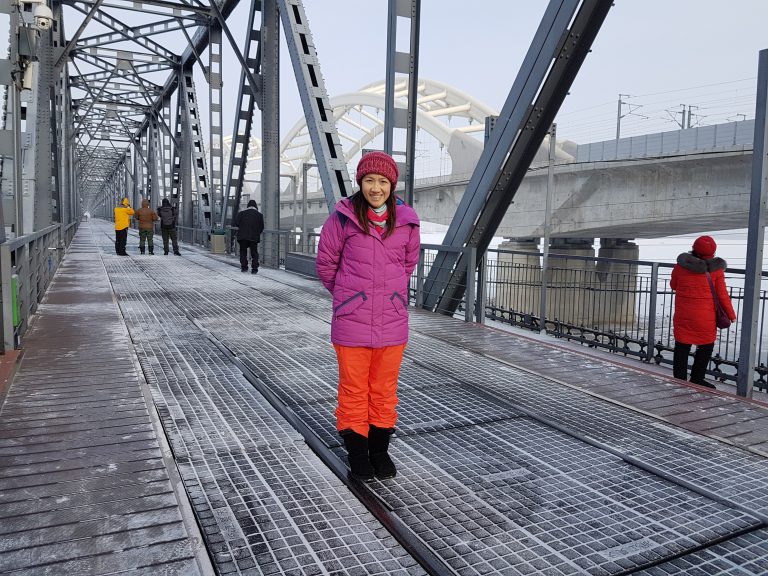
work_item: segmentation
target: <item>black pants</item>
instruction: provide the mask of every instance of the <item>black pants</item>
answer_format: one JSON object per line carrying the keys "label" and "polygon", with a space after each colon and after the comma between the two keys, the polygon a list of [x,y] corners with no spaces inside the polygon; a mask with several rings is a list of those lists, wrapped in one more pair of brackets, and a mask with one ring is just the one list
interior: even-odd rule
{"label": "black pants", "polygon": [[115,231],[115,250],[117,255],[126,255],[126,248],[128,232],[127,228]]}
{"label": "black pants", "polygon": [[248,250],[250,247],[251,255],[251,270],[258,270],[259,266],[258,241],[246,240],[238,240],[240,251],[240,261],[242,270],[248,270]]}
{"label": "black pants", "polygon": [[[690,377],[690,382],[700,384],[704,383],[706,370],[712,355],[714,347],[714,343],[713,344],[697,345],[691,370]],[[688,360],[692,345],[679,342],[675,343],[673,362],[673,377],[683,380],[687,379]]]}
{"label": "black pants", "polygon": [[169,239],[171,240],[174,254],[179,253],[179,250],[177,236],[177,230],[174,228],[169,229],[161,228],[161,232],[164,252],[166,255],[169,251]]}

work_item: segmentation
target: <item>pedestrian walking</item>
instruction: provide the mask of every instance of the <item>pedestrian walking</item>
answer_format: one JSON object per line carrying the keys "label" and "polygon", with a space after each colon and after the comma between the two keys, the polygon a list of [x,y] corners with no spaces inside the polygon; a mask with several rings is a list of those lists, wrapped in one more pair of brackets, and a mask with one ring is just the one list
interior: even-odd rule
{"label": "pedestrian walking", "polygon": [[418,261],[420,245],[419,220],[414,210],[394,194],[399,174],[395,161],[384,152],[370,152],[362,157],[357,167],[356,178],[361,190],[349,198],[342,198],[322,228],[316,262],[318,277],[333,296],[331,338],[337,357],[339,376],[336,427],[345,444],[352,477],[364,482],[395,477],[397,468],[388,453],[390,437],[395,432],[398,376],[408,336],[408,293],[410,276]]}
{"label": "pedestrian walking", "polygon": [[130,206],[129,198],[123,198],[121,205],[115,206],[114,211],[115,241],[115,250],[117,255],[128,256],[126,249],[128,229],[130,225],[130,217],[134,215],[134,211]]}
{"label": "pedestrian walking", "polygon": [[141,254],[145,254],[145,243],[148,250],[149,255],[154,255],[153,246],[154,224],[158,219],[158,215],[154,210],[149,207],[150,203],[148,199],[143,199],[141,208],[136,211],[136,219],[138,220],[139,238],[139,249]]}
{"label": "pedestrian walking", "polygon": [[258,210],[256,200],[249,200],[246,210],[238,212],[234,220],[233,225],[238,228],[237,235],[241,268],[242,272],[248,272],[248,252],[250,249],[251,263],[251,274],[258,274],[259,262],[258,244],[264,229],[264,223],[263,216]]}
{"label": "pedestrian walking", "polygon": [[679,255],[671,276],[670,286],[675,294],[675,308],[673,321],[675,342],[673,361],[673,377],[683,380],[687,379],[688,362],[692,345],[696,346],[693,364],[690,373],[690,382],[710,388],[717,388],[714,384],[705,380],[705,373],[712,355],[717,334],[716,307],[718,302],[731,321],[736,321],[736,316],[726,286],[724,272],[727,266],[726,260],[715,256],[717,245],[711,236],[701,236],[694,241],[691,251]]}
{"label": "pedestrian walking", "polygon": [[164,198],[160,206],[157,211],[160,219],[160,224],[164,255],[169,255],[169,239],[172,243],[173,251],[174,255],[181,255],[178,247],[177,232],[178,208],[172,205],[168,199]]}

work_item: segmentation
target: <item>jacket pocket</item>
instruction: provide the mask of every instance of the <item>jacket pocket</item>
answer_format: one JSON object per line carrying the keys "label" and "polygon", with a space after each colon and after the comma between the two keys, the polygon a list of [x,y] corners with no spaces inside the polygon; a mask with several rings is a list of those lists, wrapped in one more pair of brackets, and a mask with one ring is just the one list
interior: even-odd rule
{"label": "jacket pocket", "polygon": [[346,299],[334,308],[334,316],[337,317],[349,314],[361,306],[367,299],[366,294],[362,291],[356,293],[352,296]]}
{"label": "jacket pocket", "polygon": [[390,298],[392,304],[399,314],[403,315],[407,315],[407,303],[402,295],[398,292],[394,292]]}

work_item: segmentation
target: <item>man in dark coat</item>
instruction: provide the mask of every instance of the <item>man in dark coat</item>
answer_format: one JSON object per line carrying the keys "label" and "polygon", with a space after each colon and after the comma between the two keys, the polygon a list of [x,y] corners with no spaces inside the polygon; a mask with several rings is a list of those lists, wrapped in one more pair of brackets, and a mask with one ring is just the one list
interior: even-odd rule
{"label": "man in dark coat", "polygon": [[158,208],[157,212],[160,218],[162,240],[163,242],[164,254],[168,256],[169,250],[169,238],[172,242],[174,255],[180,255],[177,237],[177,230],[178,210],[176,206],[172,206],[167,198],[162,199],[162,205]]}
{"label": "man in dark coat", "polygon": [[234,219],[233,226],[238,228],[237,234],[237,238],[240,248],[240,254],[241,272],[248,272],[248,250],[250,247],[251,255],[251,273],[255,275],[258,271],[259,263],[258,245],[262,233],[264,229],[264,224],[263,215],[258,211],[256,201],[251,199],[247,205],[246,210],[240,211]]}

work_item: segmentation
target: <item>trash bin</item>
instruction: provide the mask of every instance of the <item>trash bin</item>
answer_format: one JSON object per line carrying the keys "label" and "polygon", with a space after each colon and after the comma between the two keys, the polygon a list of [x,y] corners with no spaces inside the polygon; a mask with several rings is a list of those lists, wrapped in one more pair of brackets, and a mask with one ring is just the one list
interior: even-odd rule
{"label": "trash bin", "polygon": [[225,254],[226,250],[226,241],[225,230],[222,229],[212,230],[211,237],[211,253],[218,254]]}

